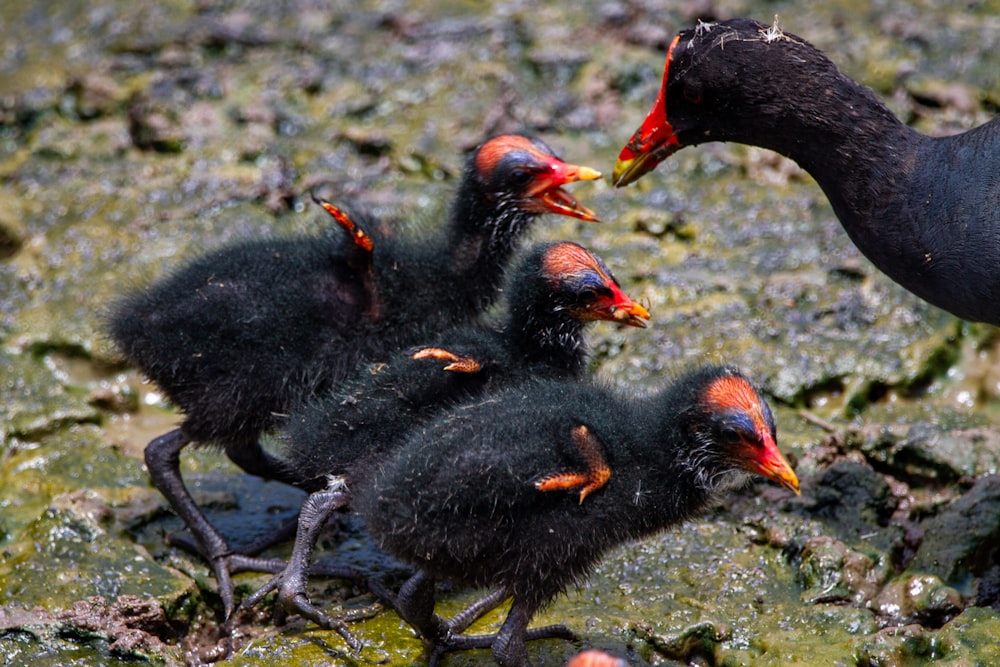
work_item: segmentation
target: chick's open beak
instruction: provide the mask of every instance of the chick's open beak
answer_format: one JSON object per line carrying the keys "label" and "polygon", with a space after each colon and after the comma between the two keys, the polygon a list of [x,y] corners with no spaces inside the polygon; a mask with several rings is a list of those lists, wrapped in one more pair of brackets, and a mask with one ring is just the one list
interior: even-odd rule
{"label": "chick's open beak", "polygon": [[586,166],[575,165],[559,161],[553,161],[549,172],[537,177],[535,187],[526,193],[527,196],[537,198],[545,208],[554,213],[573,217],[592,222],[599,222],[597,215],[560,186],[573,182],[598,179],[602,176],[601,172]]}

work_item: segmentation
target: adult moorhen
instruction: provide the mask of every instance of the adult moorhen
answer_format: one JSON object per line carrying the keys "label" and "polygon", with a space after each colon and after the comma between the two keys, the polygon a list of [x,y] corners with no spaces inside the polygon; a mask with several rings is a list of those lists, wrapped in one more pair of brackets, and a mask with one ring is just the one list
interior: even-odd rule
{"label": "adult moorhen", "polygon": [[1000,151],[1000,117],[965,133],[939,138],[926,137],[899,121],[869,90],[844,75],[822,53],[801,38],[746,18],[705,24],[678,33],[668,49],[661,91],[646,119],[620,153],[612,178],[621,187],[635,181],[680,148],[712,141],[733,141],[767,148],[793,159],[816,179],[853,242],[881,271],[921,298],[964,319],[1000,325]]}
{"label": "adult moorhen", "polygon": [[[499,327],[488,324],[468,325],[449,330],[418,350],[398,353],[387,362],[372,365],[331,395],[308,405],[291,418],[284,434],[286,464],[302,479],[315,481],[316,492],[302,506],[295,548],[285,570],[241,604],[241,608],[250,608],[272,590],[279,590],[274,613],[281,624],[289,612],[297,612],[324,627],[343,629],[338,620],[317,609],[308,600],[305,589],[307,569],[319,531],[332,512],[348,503],[358,474],[362,478],[398,445],[405,434],[448,406],[483,395],[528,378],[570,378],[582,376],[587,358],[582,331],[590,321],[605,320],[642,328],[650,313],[626,295],[601,259],[574,242],[557,242],[537,245],[512,269],[507,284],[508,300],[506,317]],[[580,502],[606,482],[610,474],[598,449],[585,462],[584,469],[550,476],[544,483],[544,489],[576,488]]]}
{"label": "adult moorhen", "polygon": [[[372,479],[355,488],[354,502],[376,543],[392,555],[419,568],[396,597],[397,612],[437,651],[491,647],[498,664],[512,666],[528,665],[525,639],[568,635],[564,626],[526,629],[534,613],[566,587],[584,578],[606,550],[624,542],[648,536],[688,519],[706,507],[718,492],[744,482],[748,472],[761,474],[797,492],[797,478],[776,446],[774,421],[768,405],[747,378],[731,367],[706,367],[688,373],[659,392],[639,399],[578,380],[531,381],[455,407],[410,433],[405,444],[381,461]],[[588,451],[601,451],[612,476],[582,504],[576,493],[540,490],[553,471],[581,469]],[[434,614],[434,582],[438,579],[495,590],[486,603],[461,613],[461,622],[445,621]],[[498,634],[471,637],[461,634],[475,615],[506,596],[513,596],[512,606]]]}
{"label": "adult moorhen", "polygon": [[144,457],[153,482],[188,525],[214,570],[227,617],[234,607],[230,571],[249,563],[233,551],[202,513],[185,487],[179,469],[179,452],[191,442],[221,446],[231,460],[248,473],[293,484],[298,480],[259,445],[258,439],[304,398],[334,386],[362,359],[383,356],[478,315],[496,299],[507,262],[533,219],[548,211],[591,221],[597,217],[560,187],[569,182],[599,178],[598,171],[562,162],[541,140],[505,134],[485,142],[468,158],[447,223],[436,237],[388,234],[380,222],[358,212],[348,217],[333,206],[324,206],[340,223],[321,236],[245,241],[204,255],[148,287],[115,304],[108,329],[127,361],[139,367],[185,415],[180,427],[149,442]]}

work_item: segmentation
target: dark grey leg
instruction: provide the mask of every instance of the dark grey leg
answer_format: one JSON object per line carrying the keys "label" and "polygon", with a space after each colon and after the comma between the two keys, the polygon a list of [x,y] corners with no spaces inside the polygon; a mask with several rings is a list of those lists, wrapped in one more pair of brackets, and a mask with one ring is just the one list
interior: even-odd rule
{"label": "dark grey leg", "polygon": [[280,561],[251,558],[235,554],[223,537],[207,519],[186,488],[179,470],[181,450],[190,443],[190,439],[178,428],[150,441],[144,452],[144,457],[153,485],[165,496],[173,510],[182,518],[197,540],[200,553],[210,564],[217,582],[219,594],[223,603],[225,616],[229,618],[234,608],[234,595],[231,573],[245,570],[264,571],[273,571],[276,566],[282,565]]}
{"label": "dark grey leg", "polygon": [[[509,596],[507,590],[499,589],[484,596],[463,610],[444,625],[444,632],[438,629],[436,638],[421,630],[421,634],[431,645],[430,666],[436,665],[444,653],[461,650],[491,648],[497,662],[504,667],[527,667],[530,663],[527,658],[526,642],[541,639],[561,639],[576,641],[578,637],[562,624],[550,625],[528,630],[527,626],[541,604],[527,605],[515,599],[511,609],[501,628],[497,633],[482,635],[465,635],[459,634],[481,616],[494,608]],[[431,614],[431,621],[425,621],[432,628],[435,619],[440,618]]]}
{"label": "dark grey leg", "polygon": [[277,481],[298,487],[301,480],[279,459],[266,452],[258,442],[227,443],[224,451],[229,459],[247,473],[264,479]]}
{"label": "dark grey leg", "polygon": [[[503,639],[504,628],[511,622],[511,616],[518,607],[516,600],[499,631],[488,635],[454,635],[450,637],[438,647],[439,652],[460,651],[478,648],[493,648],[497,646],[497,641],[504,643],[509,643],[509,639]],[[568,641],[575,641],[579,638],[561,622],[555,625],[546,625],[528,630],[522,629],[520,640],[521,643],[533,641],[537,639],[564,639]],[[533,610],[528,618],[530,622]]]}
{"label": "dark grey leg", "polygon": [[447,636],[448,630],[446,623],[441,618],[434,614],[435,598],[435,580],[422,570],[418,570],[401,587],[395,599],[395,607],[398,614],[419,633],[421,637],[432,644],[436,644]]}
{"label": "dark grey leg", "polygon": [[[309,601],[306,591],[307,578],[313,550],[321,530],[333,512],[349,503],[349,495],[345,488],[334,490],[320,491],[310,495],[303,505],[299,515],[298,530],[294,547],[287,566],[270,581],[242,602],[239,611],[251,608],[272,591],[278,590],[274,611],[276,624],[284,624],[289,614],[297,613],[323,627],[339,633],[354,651],[361,650],[361,644],[347,628],[343,620],[329,615],[317,608]],[[361,575],[353,570],[345,570],[342,575],[355,579],[362,579]]]}
{"label": "dark grey leg", "polygon": [[450,632],[454,634],[461,634],[473,623],[487,613],[493,610],[509,596],[504,589],[498,589],[480,598],[452,617],[447,622]]}
{"label": "dark grey leg", "polygon": [[516,598],[492,645],[492,651],[495,661],[502,667],[527,667],[531,664],[528,659],[526,644],[527,625],[540,605],[526,605]]}

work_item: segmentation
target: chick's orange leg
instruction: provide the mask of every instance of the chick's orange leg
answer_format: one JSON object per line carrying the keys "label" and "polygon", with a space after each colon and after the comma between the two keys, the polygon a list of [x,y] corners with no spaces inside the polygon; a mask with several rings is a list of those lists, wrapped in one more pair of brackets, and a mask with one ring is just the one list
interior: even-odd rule
{"label": "chick's orange leg", "polygon": [[582,486],[579,495],[580,505],[588,495],[604,486],[611,477],[611,471],[604,457],[602,445],[584,424],[572,428],[571,435],[574,444],[586,462],[587,470],[583,472],[571,472],[554,474],[538,481],[535,485],[539,491],[548,491],[562,489],[569,489]]}
{"label": "chick's orange leg", "polygon": [[345,212],[328,201],[317,197],[314,194],[313,199],[318,204],[342,227],[347,231],[356,245],[363,250],[370,253],[373,249],[373,242],[371,238],[364,230],[357,226],[351,218]]}
{"label": "chick's orange leg", "polygon": [[417,351],[411,357],[416,360],[431,359],[450,362],[442,370],[469,373],[479,372],[482,367],[481,363],[471,357],[462,357],[442,348],[428,347]]}

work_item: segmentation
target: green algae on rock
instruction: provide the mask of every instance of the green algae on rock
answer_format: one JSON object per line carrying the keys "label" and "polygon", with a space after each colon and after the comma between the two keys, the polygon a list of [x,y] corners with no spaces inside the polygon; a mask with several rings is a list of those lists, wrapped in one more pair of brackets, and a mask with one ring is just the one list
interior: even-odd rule
{"label": "green algae on rock", "polygon": [[[696,20],[697,7],[595,2],[545,4],[416,2],[405,10],[366,0],[345,7],[249,2],[238,6],[109,0],[46,7],[6,0],[0,8],[0,271],[0,545],[16,562],[0,557],[0,588],[53,607],[27,610],[16,599],[0,608],[0,661],[31,666],[139,661],[176,666],[216,640],[211,580],[201,563],[166,545],[163,535],[180,527],[146,479],[140,449],[151,436],[146,405],[157,397],[134,377],[120,400],[101,388],[122,383],[102,331],[102,312],[111,299],[207,249],[248,236],[316,231],[324,216],[308,207],[308,190],[434,224],[461,164],[461,153],[490,132],[537,132],[576,162],[607,165],[660,86],[665,39]],[[735,493],[700,522],[609,556],[596,575],[540,615],[539,623],[566,622],[586,639],[642,665],[686,653],[721,665],[999,663],[1000,611],[968,606],[991,559],[997,508],[984,476],[998,471],[1000,343],[994,330],[965,325],[901,292],[859,258],[815,184],[766,153],[717,146],[688,152],[628,193],[598,184],[589,203],[606,220],[602,226],[555,222],[539,227],[538,239],[578,239],[602,255],[622,282],[649,302],[655,320],[636,337],[605,330],[594,337],[594,368],[604,380],[643,391],[682,365],[712,360],[735,363],[761,380],[778,404],[779,444],[798,455],[804,497],[793,500],[756,485]],[[998,28],[990,2],[962,6],[915,0],[903,8],[781,0],[720,5],[727,15],[782,16],[782,25],[811,40],[923,130],[941,134],[980,123],[996,113]],[[229,663],[249,667],[289,663],[420,664],[423,646],[394,614],[388,611],[354,626],[367,645],[360,656],[347,655],[338,637],[299,622],[278,630],[259,617],[241,628],[245,642]],[[239,539],[295,510],[291,499],[272,485],[245,483],[208,452],[187,461],[216,517]],[[342,526],[318,556],[399,578],[399,567],[380,559],[361,531]],[[343,582],[315,580],[315,596],[329,605],[353,606]],[[547,664],[561,664],[578,647],[544,641],[531,651]],[[103,596],[82,598],[63,580],[89,576]],[[452,591],[443,608],[455,612],[475,594]],[[831,433],[796,414],[803,407],[831,425]],[[491,665],[485,651],[462,656],[464,664]],[[251,590],[260,579],[240,574],[240,591]],[[502,610],[476,628],[495,631]],[[123,621],[95,629],[94,615]],[[162,410],[157,426],[176,421]],[[142,599],[114,596],[124,588]]]}
{"label": "green algae on rock", "polygon": [[0,402],[0,434],[3,438],[16,437],[36,438],[43,434],[53,432],[72,424],[97,421],[100,413],[88,403],[85,396],[67,390],[51,371],[42,364],[22,355],[10,355],[0,348],[0,389],[5,397]]}
{"label": "green algae on rock", "polygon": [[798,573],[803,588],[802,599],[810,603],[826,603],[849,602],[863,608],[875,597],[890,574],[888,559],[885,555],[875,552],[870,555],[849,548],[843,543],[828,536],[823,535],[810,538],[806,541],[799,556],[801,560]]}

